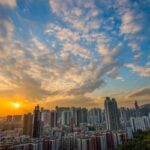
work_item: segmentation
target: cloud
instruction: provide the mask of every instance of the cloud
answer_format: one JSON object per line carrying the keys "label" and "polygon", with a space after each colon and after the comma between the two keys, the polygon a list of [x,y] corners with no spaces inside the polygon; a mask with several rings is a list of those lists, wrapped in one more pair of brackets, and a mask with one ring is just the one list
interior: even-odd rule
{"label": "cloud", "polygon": [[118,57],[120,53],[120,48],[121,50],[122,43],[120,43],[115,47],[111,49],[109,47],[106,41],[104,40],[106,39],[101,39],[102,42],[101,42],[97,44],[97,49],[99,53],[102,57],[101,59],[102,59],[103,64],[113,64],[117,62],[118,61]]}
{"label": "cloud", "polygon": [[56,32],[61,31],[62,28],[58,25],[57,24],[49,23],[46,28],[45,31],[45,33],[50,34],[52,34]]}
{"label": "cloud", "polygon": [[[117,58],[117,54],[119,54],[117,50],[113,49],[115,50],[115,54],[114,51],[111,56],[106,57],[97,63],[96,63],[89,65],[88,72],[87,76],[85,76],[83,81],[84,81],[83,83],[79,85],[74,88],[72,88],[69,92],[69,94],[79,94],[90,93],[94,91],[96,89],[104,85],[105,85],[105,80],[103,78],[106,74],[112,70],[112,68],[117,67],[115,68],[119,68],[120,64],[119,63],[116,59]],[[100,64],[100,63],[102,64],[98,67],[94,67],[97,66],[97,64]],[[105,60],[108,59],[107,61]],[[117,69],[116,70],[117,72]]]}
{"label": "cloud", "polygon": [[79,17],[80,16],[82,15],[82,9],[80,8],[75,8],[71,11],[73,11],[75,15]]}
{"label": "cloud", "polygon": [[112,70],[110,70],[107,74],[108,76],[117,80],[123,80],[123,78],[119,76],[118,71],[118,67],[113,67]]}
{"label": "cloud", "polygon": [[[61,1],[62,0],[49,0],[49,4],[53,12],[54,13],[64,21],[68,23],[70,26],[70,27],[80,31],[81,32],[86,32],[86,33],[90,31],[91,30],[99,29],[100,25],[100,23],[96,18],[96,17],[99,13],[99,11],[94,3],[94,1],[86,0],[81,0],[77,1],[73,0],[73,1],[64,0],[62,4]],[[88,13],[84,11],[88,9],[88,12],[90,13]],[[82,7],[82,11],[81,9]]]}
{"label": "cloud", "polygon": [[139,89],[129,95],[128,97],[137,97],[146,96],[150,96],[150,87],[146,87]]}
{"label": "cloud", "polygon": [[[2,37],[1,50],[0,71],[1,71],[0,78],[1,85],[4,89],[5,86],[5,91],[1,90],[1,94],[7,91],[13,96],[17,95],[17,93],[27,99],[31,99],[35,100],[39,99],[44,99],[49,96],[58,95],[62,93],[68,93],[72,89],[78,87],[82,82],[82,85],[87,84],[85,78],[91,78],[91,73],[87,70],[86,72],[84,69],[77,61],[72,59],[67,56],[56,55],[51,51],[47,48],[46,44],[36,37],[32,36],[28,44],[32,42],[32,47],[28,47],[27,44],[20,41],[12,43],[10,40],[6,40],[5,37]],[[73,45],[73,47],[70,47],[74,54],[83,57],[90,57],[86,49],[83,48],[78,45]],[[8,50],[6,53],[6,49]]]}
{"label": "cloud", "polygon": [[[15,12],[10,19],[12,21],[6,20],[2,20],[0,24],[4,30],[0,32],[0,95],[5,91],[10,91],[10,93],[16,95],[18,93],[27,99],[41,100],[61,95],[65,95],[74,96],[72,104],[75,104],[75,98],[84,99],[86,98],[79,95],[85,95],[93,92],[93,91],[102,87],[106,84],[105,77],[109,77],[118,80],[122,80],[119,70],[122,65],[122,56],[125,54],[123,46],[127,42],[121,41],[124,36],[118,33],[119,24],[114,27],[109,23],[115,24],[115,20],[120,16],[111,16],[108,18],[106,13],[96,6],[96,1],[86,0],[61,0],[49,0],[49,12],[53,17],[49,20],[48,15],[39,18],[47,20],[47,25],[40,20],[42,23],[41,25],[38,21],[32,22],[33,13],[27,11],[23,12],[24,15],[29,17],[29,21],[27,17],[25,24],[21,17],[16,18],[15,17]],[[134,13],[130,13],[126,10],[121,13],[122,19],[121,30],[123,34],[129,33],[129,30],[132,30],[131,33],[136,33],[139,31],[132,26],[137,25],[137,21],[134,17]],[[139,59],[139,51],[140,43],[137,43],[131,40],[129,45],[133,50],[138,52],[134,59]],[[20,30],[20,26],[25,28],[30,26],[30,33]],[[112,5],[106,5],[107,9],[114,6],[111,1],[105,2]],[[148,70],[149,69],[141,68],[140,72]],[[128,64],[128,67],[133,68],[133,66]],[[122,7],[125,3],[122,0]],[[143,75],[147,76],[148,71]],[[109,26],[110,28],[105,28],[105,26]],[[29,91],[25,89],[34,89]],[[103,19],[103,15],[107,17]],[[134,66],[138,72],[136,68],[140,66]],[[87,103],[86,99],[83,103]],[[36,25],[33,28],[32,24]],[[114,29],[113,33],[110,32]],[[17,18],[17,24],[15,20]]]}
{"label": "cloud", "polygon": [[41,100],[51,95],[56,94],[54,93],[53,93],[49,91],[48,91],[42,87],[42,84],[40,80],[39,81],[27,75],[23,75],[22,78],[17,80],[16,82],[17,88],[14,88],[13,91],[17,96],[17,92],[20,96],[21,95],[28,100]]}
{"label": "cloud", "polygon": [[106,46],[105,44],[99,44],[98,47],[99,50],[98,51],[100,54],[104,56],[105,55],[109,55],[110,51],[109,50]]}
{"label": "cloud", "polygon": [[[103,38],[106,38],[103,40],[109,39],[109,37],[104,37],[103,33],[99,32],[98,34],[97,30],[101,27],[101,19],[97,18],[98,14],[99,16],[101,12],[99,9],[97,9],[95,4],[94,1],[83,1],[85,0],[77,1],[64,1],[63,5],[60,5],[60,4],[59,0],[55,1],[51,0],[49,2],[50,6],[52,9],[53,13],[63,20],[67,25],[70,29],[71,30],[67,30],[61,27],[61,31],[57,26],[57,32],[56,30],[57,38],[62,41],[68,41],[62,43],[63,47],[61,52],[61,56],[65,57],[65,56],[69,57],[69,54],[73,54],[75,56],[80,56],[81,58],[88,59],[88,64],[95,66],[99,64],[102,64],[98,67],[93,67],[98,69],[95,72],[94,77],[91,77],[91,73],[95,70],[90,70],[86,65],[82,67],[82,72],[76,81],[80,81],[76,86],[72,86],[72,88],[68,90],[69,93],[76,94],[91,92],[97,88],[98,88],[104,84],[103,76],[110,70],[115,66],[121,65],[117,62],[118,50],[117,48],[112,50],[111,51],[109,46],[107,49],[106,43],[102,44]],[[105,55],[106,56],[100,59],[102,60],[98,60],[96,64],[89,62],[93,60],[91,53],[92,50],[87,49],[76,42],[83,40],[85,44],[92,44],[92,42],[96,42],[98,45],[96,48],[100,54],[104,56]],[[69,77],[76,77],[73,75],[69,75]],[[50,29],[50,33],[55,32]],[[82,78],[82,81],[78,79]],[[70,31],[72,30],[76,32],[74,32]],[[82,12],[81,10],[80,8],[82,8]],[[75,37],[78,37],[74,39],[74,37]],[[73,35],[72,33],[74,33],[74,36]],[[119,80],[119,75],[118,78]]]}
{"label": "cloud", "polygon": [[134,73],[135,72],[137,73],[142,77],[146,77],[150,76],[150,68],[148,67],[143,67],[132,64],[126,64],[125,66],[132,69]]}
{"label": "cloud", "polygon": [[35,37],[32,38],[32,44],[36,47],[29,49],[31,48],[28,49],[32,54],[36,59],[39,55],[40,56],[45,55],[49,53],[49,51],[46,45],[38,39]]}
{"label": "cloud", "polygon": [[73,95],[79,95],[87,93],[91,93],[92,92],[96,89],[105,84],[103,79],[102,79],[97,75],[99,74],[94,74],[95,78],[95,79],[90,80],[89,78],[84,81],[81,85],[77,86],[76,87],[69,90],[68,93],[68,94]]}
{"label": "cloud", "polygon": [[137,43],[133,42],[128,44],[129,46],[130,47],[131,47],[133,52],[138,51],[139,51],[139,47]]}
{"label": "cloud", "polygon": [[128,11],[124,13],[121,18],[122,22],[121,26],[120,27],[121,33],[124,34],[133,34],[139,32],[142,28],[142,26],[140,24],[136,23],[135,18],[135,17],[131,11]]}
{"label": "cloud", "polygon": [[57,32],[57,38],[61,40],[62,41],[71,41],[69,42],[73,41],[77,41],[80,40],[80,36],[76,33],[71,31],[68,29],[63,28],[63,29],[60,30],[62,31]]}
{"label": "cloud", "polygon": [[90,58],[90,54],[88,50],[85,48],[84,48],[81,46],[77,44],[73,44],[68,43],[64,44],[64,45],[62,53],[63,53],[69,52],[77,56],[79,56],[86,59]]}
{"label": "cloud", "polygon": [[94,100],[95,99],[87,96],[79,95],[77,96],[64,96],[63,98],[57,99],[57,98],[53,101],[51,101],[47,102],[47,104],[53,107],[57,106],[55,105],[59,106],[64,107],[62,106],[69,107],[89,107],[87,108],[94,107],[95,107],[99,104]]}
{"label": "cloud", "polygon": [[2,25],[6,32],[8,40],[11,40],[12,36],[13,36],[14,26],[9,20],[4,20],[3,22],[2,20]]}
{"label": "cloud", "polygon": [[12,8],[16,7],[17,3],[16,5],[16,0],[0,0],[0,5],[12,7]]}
{"label": "cloud", "polygon": [[142,56],[142,53],[138,53],[134,55],[134,61],[136,61],[136,62],[140,60]]}
{"label": "cloud", "polygon": [[72,31],[68,28],[64,28],[56,24],[50,23],[49,23],[46,28],[45,33],[47,33],[49,35],[56,35],[56,39],[57,37],[60,41],[75,42],[80,40],[80,36],[78,32],[74,32]]}
{"label": "cloud", "polygon": [[[6,95],[13,98],[20,97],[28,101],[37,101],[45,99],[49,96],[57,95],[57,93],[55,92],[48,91],[42,87],[42,82],[39,80],[35,80],[37,79],[33,78],[30,76],[24,74],[20,79],[18,78],[15,82],[14,78],[12,82],[11,80],[9,87],[11,87],[11,89],[10,90],[7,86],[4,90],[4,88],[0,90],[0,96],[5,96],[6,98]],[[5,78],[7,82],[9,80]],[[8,85],[8,83],[5,83],[5,85]]]}
{"label": "cloud", "polygon": [[147,61],[146,66],[150,67],[150,62],[148,62]]}

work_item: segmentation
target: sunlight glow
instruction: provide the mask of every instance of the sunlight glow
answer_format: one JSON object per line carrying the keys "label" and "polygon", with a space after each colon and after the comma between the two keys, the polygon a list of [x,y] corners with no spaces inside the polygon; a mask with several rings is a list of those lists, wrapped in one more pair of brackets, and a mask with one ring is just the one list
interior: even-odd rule
{"label": "sunlight glow", "polygon": [[13,104],[15,108],[19,108],[20,107],[20,103],[16,103],[18,102],[14,103]]}

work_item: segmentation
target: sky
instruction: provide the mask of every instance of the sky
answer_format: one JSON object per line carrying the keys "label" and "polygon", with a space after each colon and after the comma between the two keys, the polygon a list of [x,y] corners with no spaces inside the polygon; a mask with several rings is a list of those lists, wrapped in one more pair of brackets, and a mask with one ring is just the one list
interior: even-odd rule
{"label": "sky", "polygon": [[[119,106],[132,107],[136,99],[140,105],[150,102],[150,0],[60,0],[0,0],[0,103],[1,107],[0,112],[0,116],[11,114],[20,114],[31,111],[37,103],[44,107],[52,109],[57,106],[96,107],[103,107],[104,100],[106,96],[115,97]],[[20,104],[17,108],[15,106],[16,102]]]}

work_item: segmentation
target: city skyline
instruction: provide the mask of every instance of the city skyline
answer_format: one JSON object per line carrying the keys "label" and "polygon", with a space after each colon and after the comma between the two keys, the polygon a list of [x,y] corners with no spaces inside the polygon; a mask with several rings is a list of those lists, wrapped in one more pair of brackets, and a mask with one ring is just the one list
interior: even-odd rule
{"label": "city skyline", "polygon": [[[141,114],[137,110],[145,108],[145,107],[149,109],[149,107],[150,103],[142,104],[144,105],[139,105],[137,101],[135,100],[132,107],[124,106],[125,105],[121,106],[117,106],[118,105],[118,101],[114,98],[109,97],[105,97],[103,103],[103,107],[96,106],[92,107],[94,106],[88,107],[80,106],[70,105],[72,106],[68,105],[70,106],[62,105],[57,105],[53,108],[48,107],[50,106],[44,107],[42,105],[36,104],[31,107],[31,110],[27,111],[28,110],[23,110],[22,112],[18,113],[18,109],[23,109],[20,107],[22,107],[20,103],[14,103],[12,104],[14,108],[15,110],[16,108],[16,113],[14,114],[9,113],[5,115],[1,116],[0,117],[3,119],[9,117],[7,118],[11,117],[20,116],[20,117],[25,115],[25,116],[29,114],[29,115],[33,115],[34,113],[34,108],[36,111],[37,107],[41,112],[43,111],[47,111],[54,112],[58,110],[56,109],[62,109],[64,112],[65,114],[65,110],[74,109],[84,109],[88,111],[91,111],[97,109],[95,110],[99,110],[104,113],[105,111],[108,112],[112,112],[108,115],[114,115],[114,113],[116,117],[118,116],[117,109],[119,110],[120,109],[127,109],[136,110],[137,115]],[[114,104],[110,104],[111,102],[115,101],[115,107],[110,105],[114,105]],[[109,116],[105,116],[106,118],[109,117],[110,119],[113,117]],[[89,120],[92,119],[94,118],[89,118]],[[113,118],[112,120],[114,120]],[[110,102],[107,102],[108,101]]]}
{"label": "city skyline", "polygon": [[0,116],[5,116],[11,114],[23,114],[27,112],[31,112],[37,104],[47,109],[52,109],[57,106],[68,107],[80,107],[93,108],[95,107],[104,108],[104,101],[106,96],[116,98],[119,107],[123,106],[128,107],[133,107],[136,99],[140,105],[150,103],[150,41],[149,37],[150,33],[150,5],[149,0],[142,1],[138,0],[109,0],[107,1],[101,0],[27,0],[0,0],[0,107],[1,105]]}
{"label": "city skyline", "polygon": [[[35,106],[31,113],[27,113],[23,115],[10,115],[0,120],[0,150],[6,150],[10,149],[19,150],[25,149],[30,150],[115,150],[118,148],[122,147],[129,142],[132,143],[126,148],[132,150],[134,145],[137,148],[135,143],[133,142],[138,135],[146,134],[149,132],[150,124],[150,110],[149,105],[139,106],[137,101],[134,102],[135,108],[118,108],[115,98],[106,97],[104,104],[104,111],[99,108],[93,108],[89,109],[78,107],[56,107],[55,110],[48,110],[43,108],[38,105]],[[143,147],[148,147],[146,143],[148,143],[149,139],[148,137],[146,141],[142,146]],[[138,139],[139,143],[142,142]]]}

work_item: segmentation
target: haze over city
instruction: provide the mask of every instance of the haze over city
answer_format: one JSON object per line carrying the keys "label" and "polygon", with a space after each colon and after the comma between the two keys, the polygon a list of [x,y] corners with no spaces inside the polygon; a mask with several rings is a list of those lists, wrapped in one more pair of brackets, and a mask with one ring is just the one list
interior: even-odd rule
{"label": "haze over city", "polygon": [[135,99],[139,105],[150,103],[150,4],[149,0],[75,0],[0,0],[0,116],[22,114],[33,111],[34,107],[38,104],[47,109],[52,109],[57,106],[68,107],[80,107],[93,108],[95,107],[104,108],[104,101],[106,96],[116,98],[118,106],[133,107]]}

